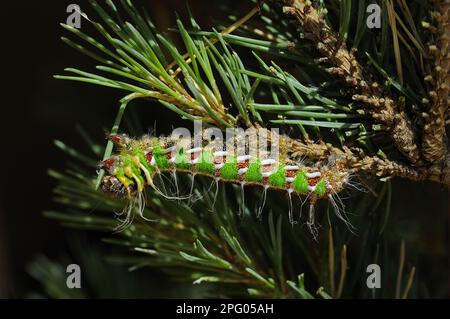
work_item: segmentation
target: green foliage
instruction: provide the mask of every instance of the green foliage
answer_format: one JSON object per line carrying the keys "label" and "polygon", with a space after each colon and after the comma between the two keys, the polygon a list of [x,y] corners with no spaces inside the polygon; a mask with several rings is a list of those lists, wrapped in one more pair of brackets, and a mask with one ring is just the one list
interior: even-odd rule
{"label": "green foliage", "polygon": [[[46,216],[60,221],[67,227],[105,232],[105,243],[123,248],[125,253],[110,259],[133,269],[153,267],[165,272],[169,278],[191,282],[195,284],[210,283],[214,288],[207,292],[213,297],[325,298],[336,297],[392,297],[394,289],[401,290],[402,282],[393,288],[392,277],[402,278],[401,273],[394,275],[397,268],[397,239],[384,236],[391,213],[392,192],[391,183],[372,182],[366,187],[372,191],[366,194],[352,194],[347,210],[352,214],[351,221],[358,230],[358,240],[330,213],[331,203],[321,203],[316,209],[317,222],[323,226],[322,234],[328,229],[331,240],[322,235],[316,243],[306,227],[302,227],[304,216],[294,228],[285,217],[289,204],[281,194],[269,194],[267,200],[270,204],[260,220],[253,213],[265,198],[260,189],[248,188],[245,203],[241,199],[240,187],[220,185],[216,195],[200,176],[193,190],[199,199],[193,203],[166,201],[154,191],[148,189],[144,218],[137,217],[131,226],[117,234],[112,234],[119,222],[113,213],[122,211],[127,204],[107,197],[96,189],[93,180],[95,164],[102,154],[103,147],[91,145],[96,152],[91,158],[58,142],[58,146],[75,160],[64,173],[49,171],[59,184],[55,189],[55,201],[66,208],[61,212],[47,212]],[[98,34],[95,38],[67,25],[63,25],[77,40],[64,37],[63,41],[100,63],[96,68],[102,75],[70,68],[65,71],[72,74],[56,77],[120,89],[128,94],[121,102],[111,133],[117,133],[128,104],[136,98],[148,98],[156,100],[182,118],[190,121],[199,119],[222,128],[256,124],[283,128],[300,138],[319,140],[327,137],[331,144],[358,146],[366,154],[388,153],[392,150],[387,128],[373,123],[367,110],[342,92],[342,88],[330,76],[325,66],[316,62],[318,55],[314,47],[301,37],[301,30],[289,24],[277,1],[267,1],[261,4],[257,28],[249,23],[232,34],[215,30],[205,32],[191,16],[189,27],[177,19],[176,32],[184,45],[176,47],[169,37],[157,31],[146,13],[141,14],[127,0],[121,2],[125,17],[111,1],[106,1],[106,10],[95,1],[91,2],[102,22],[90,21]],[[326,18],[347,45],[359,49],[370,64],[368,69],[378,80],[387,82],[394,92],[413,105],[426,93],[420,71],[420,61],[423,56],[422,33],[415,26],[417,21],[428,18],[429,9],[424,1],[415,1],[409,9],[401,5],[397,19],[402,31],[392,27],[384,16],[380,34],[370,33],[364,26],[364,11],[368,1],[320,1],[319,10],[328,12]],[[365,285],[365,266],[372,263],[381,264],[390,276],[384,278],[381,291],[369,291]],[[309,192],[306,175],[298,174],[293,183],[295,190],[303,194]],[[260,162],[250,163],[247,180],[261,182]],[[283,166],[270,179],[271,186],[284,185]],[[229,177],[237,175],[237,166],[231,161],[221,172]],[[182,168],[188,160],[187,154],[181,150],[177,155],[177,166]],[[164,167],[166,156],[154,148],[158,167]],[[397,49],[393,49],[392,40],[401,33],[405,39]],[[398,59],[398,52],[404,57],[411,49],[415,58],[407,61]],[[113,148],[110,142],[104,150],[103,157],[109,157]],[[121,179],[123,184],[131,183],[129,174],[122,172]],[[321,180],[315,188],[319,196],[326,186]],[[210,156],[201,170],[211,172]],[[294,206],[302,215],[303,202]],[[389,10],[383,0],[384,12]],[[235,212],[240,207],[241,217]],[[412,296],[420,295],[413,289]],[[407,25],[412,31],[406,34]]]}
{"label": "green foliage", "polygon": [[[261,203],[261,190],[248,187],[245,203],[240,200],[240,187],[231,185],[221,185],[216,199],[206,179],[197,178],[195,192],[201,199],[189,206],[187,201],[166,201],[151,189],[146,193],[147,204],[143,215],[145,219],[136,216],[132,225],[118,233],[113,232],[120,223],[112,212],[121,212],[127,203],[109,198],[96,189],[91,177],[96,157],[101,156],[102,148],[97,145],[92,148],[98,151],[91,158],[58,142],[58,146],[73,157],[77,164],[69,164],[66,173],[49,172],[58,182],[55,192],[55,201],[65,207],[63,212],[52,211],[44,213],[48,217],[59,221],[66,227],[81,230],[102,231],[105,243],[117,247],[117,253],[107,259],[112,263],[128,266],[131,271],[150,267],[165,272],[168,277],[198,285],[206,285],[202,296],[218,297],[325,298],[338,296],[334,286],[342,285],[340,296],[354,297],[354,291],[367,291],[357,296],[364,297],[372,296],[365,286],[366,275],[365,265],[376,262],[386,269],[396,269],[396,250],[392,251],[390,240],[383,238],[391,208],[391,184],[370,186],[378,195],[376,201],[368,194],[356,193],[348,210],[355,214],[352,221],[362,239],[354,242],[353,235],[331,214],[329,205],[319,205],[316,210],[323,213],[317,216],[317,222],[325,226],[331,221],[333,225],[333,240],[328,242],[326,236],[321,236],[318,243],[314,241],[307,228],[297,225],[293,227],[284,217],[288,209],[286,201],[277,193],[269,194],[270,208],[266,209],[260,221],[253,212]],[[351,256],[348,260],[334,253],[334,246],[339,247],[352,245]],[[376,296],[392,297],[392,288],[387,276],[381,290]],[[344,260],[347,266],[340,271],[353,270],[341,281],[341,274],[335,273]],[[237,206],[243,207],[241,216],[237,214]],[[179,183],[183,184],[184,176],[178,175]],[[379,251],[391,247],[390,253]],[[317,287],[325,287],[318,290],[314,293]],[[330,263],[334,267],[325,267]]]}
{"label": "green foliage", "polygon": [[[122,101],[122,106],[112,131],[116,131],[121,121],[122,113],[130,101],[137,98],[153,98],[183,118],[191,120],[201,119],[205,122],[224,127],[235,126],[240,121],[246,125],[256,122],[263,124],[269,122],[274,126],[298,128],[302,136],[321,135],[321,128],[333,132],[339,142],[349,139],[365,147],[369,145],[366,139],[383,135],[383,128],[367,123],[367,115],[360,105],[351,100],[345,100],[328,79],[325,68],[304,57],[305,50],[309,53],[308,47],[296,38],[297,32],[285,31],[274,41],[261,40],[253,35],[242,36],[202,31],[193,17],[189,18],[192,26],[190,32],[181,21],[177,20],[177,30],[184,43],[185,55],[171,43],[167,36],[160,35],[146,15],[142,16],[126,1],[121,1],[133,23],[117,18],[120,14],[115,6],[107,2],[111,15],[103,10],[96,2],[92,1],[105,25],[111,28],[110,33],[101,23],[91,22],[107,42],[108,46],[72,27],[63,25],[69,31],[94,48],[106,57],[101,58],[80,44],[64,38],[65,41],[104,64],[97,67],[98,71],[106,72],[106,77],[71,68],[65,70],[78,76],[56,76],[61,79],[81,81],[121,89],[132,93]],[[282,61],[295,61],[297,65],[292,74],[274,62],[268,64],[255,52],[271,54]],[[256,66],[247,67],[236,52],[231,49],[230,45],[253,49]],[[261,12],[277,16],[277,11],[264,4]],[[280,19],[267,24],[265,28],[275,27],[276,23],[286,24]],[[224,96],[230,97],[231,109],[225,109]],[[169,64],[165,58],[167,54],[174,62]],[[283,39],[282,34],[288,34],[290,39]],[[110,156],[111,144],[105,156]],[[306,66],[299,69],[300,65],[307,62]],[[217,84],[220,79],[223,86]]]}

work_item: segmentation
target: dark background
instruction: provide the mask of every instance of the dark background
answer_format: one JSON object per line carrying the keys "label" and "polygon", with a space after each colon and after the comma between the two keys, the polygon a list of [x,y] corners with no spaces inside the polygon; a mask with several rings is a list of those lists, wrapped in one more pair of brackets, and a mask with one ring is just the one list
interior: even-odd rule
{"label": "dark background", "polygon": [[[88,149],[76,131],[77,124],[81,126],[97,141],[101,142],[104,138],[104,130],[111,126],[122,92],[111,89],[52,79],[53,74],[62,74],[65,67],[78,67],[87,70],[94,65],[91,60],[65,45],[58,37],[68,34],[58,25],[67,19],[66,6],[76,1],[2,1],[0,10],[2,27],[1,51],[2,55],[1,135],[0,230],[0,296],[22,297],[39,286],[25,271],[26,266],[39,251],[52,258],[57,258],[67,250],[67,232],[55,222],[42,217],[42,211],[59,208],[52,201],[52,188],[55,182],[47,176],[47,168],[63,169],[67,158],[53,145],[55,138],[83,151]],[[431,259],[420,260],[421,266],[418,276],[424,273],[448,269],[447,259],[448,245],[447,192],[438,185],[427,183],[423,184],[395,181],[393,206],[395,214],[390,221],[414,238],[422,234],[419,244]],[[186,13],[186,1],[169,0],[161,1],[133,1],[145,4],[153,17],[156,25],[162,30],[174,25],[176,11],[182,16]],[[170,113],[161,107],[140,104],[136,105],[143,119],[143,124],[152,127],[153,121],[158,120],[158,132],[170,129],[168,121],[163,121]],[[202,1],[191,1],[192,11],[204,27],[212,24],[211,17],[219,18],[220,14],[215,8],[220,1]],[[409,213],[413,211],[422,228],[411,229]],[[91,12],[88,1],[77,0],[83,11]],[[237,13],[243,13],[248,5],[236,0],[242,10],[233,5]],[[171,120],[171,125],[178,125]]]}
{"label": "dark background", "polygon": [[[67,20],[66,8],[69,4],[76,3],[89,14],[92,10],[87,0],[48,1],[2,1],[0,10],[2,27],[1,51],[2,55],[1,139],[0,226],[0,297],[11,296],[20,297],[37,287],[25,271],[26,266],[39,251],[53,259],[66,251],[67,232],[54,221],[46,220],[42,215],[42,211],[59,208],[52,201],[52,188],[55,182],[46,174],[49,168],[63,170],[67,158],[52,143],[56,139],[82,151],[87,151],[87,147],[77,132],[77,125],[81,126],[96,141],[103,143],[104,131],[112,126],[119,100],[125,94],[116,90],[54,79],[52,75],[63,74],[64,67],[79,67],[87,71],[95,65],[90,58],[65,45],[59,37],[69,35],[58,24]],[[144,5],[161,31],[175,25],[175,11],[182,17],[186,15],[187,1],[161,0],[133,1],[137,6]],[[170,128],[168,122],[164,120],[170,113],[163,108],[145,103],[135,105],[144,119],[141,123],[151,128],[157,119],[157,129],[160,133]],[[209,1],[191,1],[190,7],[197,18],[205,27],[212,24],[211,16],[220,17],[219,13],[213,14],[221,0],[213,7]],[[82,21],[82,27],[89,27],[87,21]],[[178,125],[171,120],[171,125]]]}

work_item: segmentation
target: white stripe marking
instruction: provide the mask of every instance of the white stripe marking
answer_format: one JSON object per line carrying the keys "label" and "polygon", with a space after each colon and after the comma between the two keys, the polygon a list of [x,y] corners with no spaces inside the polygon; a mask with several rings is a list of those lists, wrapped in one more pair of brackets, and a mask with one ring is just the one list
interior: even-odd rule
{"label": "white stripe marking", "polygon": [[242,168],[238,170],[238,174],[241,175],[245,174],[248,170],[248,168]]}
{"label": "white stripe marking", "polygon": [[314,192],[316,187],[317,186],[309,186],[308,184],[308,189],[310,192]]}
{"label": "white stripe marking", "polygon": [[293,177],[286,177],[286,182],[291,183],[293,182],[295,178]]}
{"label": "white stripe marking", "polygon": [[198,153],[202,151],[202,148],[200,147],[196,147],[198,148],[194,148],[186,151],[187,154]]}
{"label": "white stripe marking", "polygon": [[308,173],[306,174],[307,178],[313,178],[320,177],[321,175],[321,173],[319,172],[314,172],[312,173]]}
{"label": "white stripe marking", "polygon": [[272,165],[277,163],[277,161],[273,159],[266,159],[261,161],[261,165]]}
{"label": "white stripe marking", "polygon": [[219,163],[221,164],[217,164],[214,166],[215,170],[219,170],[226,164],[222,163]]}
{"label": "white stripe marking", "polygon": [[218,151],[213,154],[215,158],[216,157],[220,157],[227,156],[227,152],[225,151]]}
{"label": "white stripe marking", "polygon": [[287,165],[286,167],[285,165],[285,170],[288,171],[299,170],[299,166],[295,165]]}
{"label": "white stripe marking", "polygon": [[268,177],[274,173],[276,171],[271,171],[269,172],[263,172],[261,173],[263,177]]}
{"label": "white stripe marking", "polygon": [[247,161],[251,159],[253,157],[250,155],[242,155],[244,156],[239,156],[237,157],[237,161],[238,163]]}

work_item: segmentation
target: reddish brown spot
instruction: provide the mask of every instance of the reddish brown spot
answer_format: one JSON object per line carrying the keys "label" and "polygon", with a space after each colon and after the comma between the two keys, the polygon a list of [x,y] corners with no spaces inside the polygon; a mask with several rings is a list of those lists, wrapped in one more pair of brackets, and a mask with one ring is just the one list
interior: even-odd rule
{"label": "reddish brown spot", "polygon": [[249,161],[245,161],[243,162],[239,162],[238,164],[238,168],[240,169],[247,168],[249,165]]}
{"label": "reddish brown spot", "polygon": [[112,134],[114,135],[110,135],[110,140],[115,143],[117,144],[121,142],[122,141],[122,137],[121,136],[117,134]]}
{"label": "reddish brown spot", "polygon": [[320,177],[316,177],[308,179],[308,182],[309,186],[314,186],[320,181],[321,177],[319,176]]}
{"label": "reddish brown spot", "polygon": [[148,164],[150,164],[152,160],[153,156],[152,152],[147,152],[145,155],[145,157],[147,161]]}
{"label": "reddish brown spot", "polygon": [[200,153],[201,152],[192,152],[190,158],[191,156],[191,161],[192,161],[199,157]]}
{"label": "reddish brown spot", "polygon": [[166,156],[167,160],[169,160],[170,161],[172,157],[172,156],[171,152],[167,153]]}
{"label": "reddish brown spot", "polygon": [[295,177],[296,175],[296,171],[294,170],[289,170],[287,171],[286,172],[286,177]]}
{"label": "reddish brown spot", "polygon": [[110,158],[105,160],[102,162],[102,167],[106,170],[110,170],[115,163],[115,159],[114,158]]}
{"label": "reddish brown spot", "polygon": [[274,170],[274,166],[272,165],[263,165],[262,167],[262,171],[263,173],[272,172]]}

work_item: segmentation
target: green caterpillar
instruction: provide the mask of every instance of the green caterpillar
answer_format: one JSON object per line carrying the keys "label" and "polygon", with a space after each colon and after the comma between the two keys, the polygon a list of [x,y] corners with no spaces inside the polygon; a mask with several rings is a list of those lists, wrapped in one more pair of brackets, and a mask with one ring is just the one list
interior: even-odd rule
{"label": "green caterpillar", "polygon": [[[142,196],[145,187],[149,186],[161,193],[154,183],[155,175],[167,172],[180,172],[207,176],[218,181],[234,183],[249,186],[259,186],[264,188],[264,202],[267,189],[286,192],[291,199],[291,194],[296,194],[307,199],[312,208],[318,199],[326,198],[331,199],[343,189],[348,182],[349,177],[344,167],[337,161],[330,165],[307,166],[287,157],[280,161],[270,158],[266,158],[263,153],[256,157],[249,154],[239,155],[234,151],[226,151],[221,146],[218,150],[213,144],[199,147],[195,147],[190,139],[179,140],[175,141],[167,137],[156,138],[144,135],[141,139],[132,139],[125,135],[112,135],[111,139],[120,150],[117,154],[101,162],[101,168],[105,170],[106,174],[101,183],[101,188],[106,194],[118,198],[127,198],[131,199]],[[310,207],[310,216],[314,213]],[[293,222],[292,215],[290,210],[290,218]],[[333,204],[337,207],[337,203],[333,200]]]}

